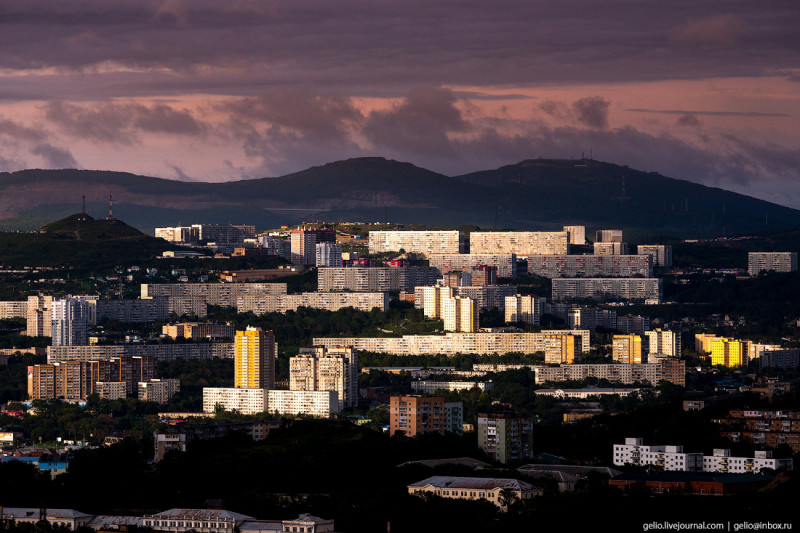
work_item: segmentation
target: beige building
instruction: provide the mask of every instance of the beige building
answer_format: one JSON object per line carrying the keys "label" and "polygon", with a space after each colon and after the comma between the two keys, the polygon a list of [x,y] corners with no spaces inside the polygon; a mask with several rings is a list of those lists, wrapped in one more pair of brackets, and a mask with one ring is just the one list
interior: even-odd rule
{"label": "beige building", "polygon": [[505,317],[505,323],[517,323],[519,322],[537,326],[540,325],[540,319],[543,312],[543,302],[544,298],[528,295],[517,295],[513,296],[506,296],[504,313]]}
{"label": "beige building", "polygon": [[479,316],[477,303],[473,300],[468,298],[455,297],[442,300],[442,317],[444,324],[444,331],[471,333],[479,330],[478,320]]}
{"label": "beige building", "polygon": [[426,287],[419,287],[414,291],[421,294],[421,299],[415,298],[415,306],[420,307],[424,310],[424,317],[432,319],[442,319],[442,301],[453,298],[453,288],[448,286],[428,286]]}
{"label": "beige building", "polygon": [[593,245],[593,252],[595,256],[629,256],[629,248],[627,243],[619,242],[595,242]]}
{"label": "beige building", "polygon": [[473,268],[484,265],[489,266],[493,266],[497,268],[497,276],[501,278],[509,278],[516,277],[517,273],[517,263],[515,254],[474,254],[476,253],[464,254],[453,253],[451,254],[430,254],[429,261],[430,266],[438,269],[441,274],[454,271],[471,272]]}
{"label": "beige building", "polygon": [[0,301],[0,319],[17,318],[27,318],[28,310],[28,301]]}
{"label": "beige building", "polygon": [[187,339],[224,338],[233,339],[235,336],[235,328],[231,325],[222,325],[206,323],[190,322],[192,323],[180,323],[162,326],[162,334],[175,339],[182,337]]}
{"label": "beige building", "polygon": [[680,332],[669,330],[656,329],[654,330],[643,332],[648,341],[648,354],[661,354],[674,357],[681,357],[681,336]]}
{"label": "beige building", "polygon": [[389,303],[389,295],[383,292],[311,292],[300,294],[238,297],[236,305],[238,313],[251,312],[261,314],[275,312],[284,313],[289,310],[294,311],[301,307],[305,307],[335,311],[349,307],[368,312],[376,308],[382,311],[387,311]]}
{"label": "beige building", "polygon": [[112,400],[122,399],[126,397],[126,382],[97,382],[95,385],[95,391],[101,399]]}
{"label": "beige building", "polygon": [[172,379],[152,379],[148,381],[138,382],[138,399],[141,401],[149,401],[161,404],[168,403],[170,398],[175,394],[180,391],[180,379],[170,378]]}
{"label": "beige building", "polygon": [[421,481],[408,485],[408,494],[421,496],[427,494],[433,494],[442,498],[473,500],[486,500],[501,508],[505,509],[506,501],[503,494],[512,494],[518,501],[524,501],[543,494],[543,490],[526,482],[512,479],[438,476],[433,476]]}
{"label": "beige building", "polygon": [[685,385],[685,361],[673,358],[665,358],[656,363],[636,364],[563,364],[557,367],[541,366],[534,366],[535,378],[535,383],[539,385],[569,381],[578,381],[589,378],[605,379],[613,383],[620,383],[626,385],[636,382],[648,382],[654,386],[663,379],[681,386]]}
{"label": "beige building", "polygon": [[798,269],[798,256],[797,252],[748,252],[748,272],[751,276],[755,276],[764,271],[787,272],[796,272]]}
{"label": "beige building", "polygon": [[471,232],[470,237],[470,254],[514,254],[518,257],[527,257],[533,255],[565,255],[569,253],[569,234],[566,230],[559,232]]}
{"label": "beige building", "polygon": [[642,358],[642,338],[638,335],[631,334],[629,335],[614,335],[612,341],[612,358],[615,362],[629,364],[640,364],[644,362]]}
{"label": "beige building", "polygon": [[563,231],[569,232],[569,245],[586,245],[586,231],[584,226],[572,225],[574,226],[564,226]]}
{"label": "beige building", "polygon": [[711,345],[712,341],[718,338],[715,334],[695,334],[695,351],[702,353],[711,353]]}
{"label": "beige building", "polygon": [[358,371],[357,350],[346,346],[329,347],[314,346],[306,348],[302,348],[297,356],[290,358],[290,391],[333,391],[337,393],[338,411],[357,405],[358,401]]}
{"label": "beige building", "polygon": [[211,343],[152,344],[99,345],[79,346],[47,346],[47,358],[49,363],[72,360],[85,361],[95,361],[115,357],[136,356],[141,357],[145,356],[152,357],[159,361],[166,361],[178,359],[193,359],[234,358],[234,343],[227,342]]}
{"label": "beige building", "polygon": [[607,229],[605,230],[597,230],[595,236],[595,242],[623,242],[623,234],[622,230],[618,229]]}
{"label": "beige building", "polygon": [[28,297],[27,305],[27,328],[26,335],[31,336],[52,336],[52,308],[53,296],[45,296],[37,295]]}
{"label": "beige building", "polygon": [[649,255],[652,259],[653,265],[661,267],[669,267],[673,266],[673,254],[671,245],[639,245],[637,248],[637,255]]}
{"label": "beige building", "polygon": [[528,353],[545,352],[545,335],[567,333],[581,338],[580,345],[581,354],[590,351],[590,332],[586,330],[544,330],[538,333],[447,333],[443,335],[408,335],[401,337],[360,337],[314,338],[312,344],[326,346],[351,346],[361,351],[402,355],[422,355],[435,354],[454,355],[459,353],[483,355],[490,354],[504,354],[512,352]]}
{"label": "beige building", "polygon": [[398,252],[402,249],[406,252],[421,253],[427,257],[433,254],[461,254],[465,248],[465,240],[462,232],[453,230],[454,231],[369,231],[369,253]]}
{"label": "beige building", "polygon": [[567,334],[549,334],[545,336],[545,363],[550,364],[559,364],[563,363],[570,364],[574,363],[580,355],[580,344],[576,340],[575,336]]}

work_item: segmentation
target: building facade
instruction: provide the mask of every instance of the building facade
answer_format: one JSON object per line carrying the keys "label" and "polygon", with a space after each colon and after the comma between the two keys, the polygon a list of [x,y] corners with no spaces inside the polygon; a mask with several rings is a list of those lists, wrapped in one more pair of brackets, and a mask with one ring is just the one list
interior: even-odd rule
{"label": "building facade", "polygon": [[614,335],[612,341],[612,359],[616,362],[626,364],[641,364],[644,362],[642,354],[642,338],[638,335],[629,334],[631,335]]}
{"label": "building facade", "polygon": [[465,240],[462,231],[369,231],[369,253],[398,252],[402,250],[406,252],[421,253],[427,257],[433,254],[462,254],[465,250]]}
{"label": "building facade", "polygon": [[669,267],[673,266],[673,260],[672,245],[639,245],[637,248],[637,255],[649,255],[652,259],[652,265],[660,267]]}
{"label": "building facade", "polygon": [[540,255],[567,255],[569,251],[569,231],[559,232],[471,232],[470,237],[470,254],[514,254],[518,257],[526,257]]}
{"label": "building facade", "polygon": [[650,300],[660,302],[663,296],[662,282],[661,278],[553,278],[552,283],[552,298],[554,302],[563,301],[586,300],[608,301],[615,300],[642,301]]}
{"label": "building facade", "polygon": [[789,272],[796,272],[798,269],[798,256],[797,252],[748,252],[748,272],[751,276],[755,276],[764,271]]}
{"label": "building facade", "polygon": [[71,298],[56,300],[52,302],[52,325],[51,330],[53,346],[81,346],[88,345],[89,304],[85,299]]}
{"label": "building facade", "polygon": [[301,348],[297,356],[290,358],[289,377],[290,391],[333,391],[337,393],[338,411],[358,405],[358,367],[357,350],[346,346],[331,347],[313,346]]}
{"label": "building facade", "polygon": [[436,285],[438,277],[438,269],[430,267],[349,267],[333,268],[323,267],[318,269],[318,292],[348,291],[362,292],[413,291],[415,287]]}
{"label": "building facade", "polygon": [[263,331],[259,328],[248,327],[245,331],[237,331],[234,344],[235,356],[235,387],[239,388],[250,389],[260,388],[265,389],[274,388],[275,360],[277,349],[274,336],[271,331]]}
{"label": "building facade", "polygon": [[647,278],[652,276],[652,265],[650,257],[645,255],[612,255],[580,255],[536,256],[528,258],[528,273],[547,278],[584,278],[634,277],[639,276]]}
{"label": "building facade", "polygon": [[429,265],[439,270],[440,274],[457,271],[470,272],[477,266],[493,266],[497,268],[497,276],[501,278],[511,278],[517,276],[517,262],[515,254],[478,254],[474,253],[466,254],[450,253],[452,254],[431,254],[429,257]]}
{"label": "building facade", "polygon": [[504,302],[504,313],[505,323],[523,323],[537,326],[540,325],[541,316],[543,313],[543,305],[546,299],[535,296],[518,294],[513,296],[506,296]]}
{"label": "building facade", "polygon": [[509,412],[503,413],[478,413],[477,420],[478,447],[494,459],[502,463],[525,460],[533,458],[533,422],[532,415]]}

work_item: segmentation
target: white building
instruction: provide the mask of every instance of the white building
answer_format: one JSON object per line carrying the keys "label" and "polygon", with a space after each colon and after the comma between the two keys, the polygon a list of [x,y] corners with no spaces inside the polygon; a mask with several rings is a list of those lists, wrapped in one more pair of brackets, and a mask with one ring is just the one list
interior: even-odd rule
{"label": "white building", "polygon": [[207,413],[215,413],[218,407],[227,411],[234,411],[244,414],[253,414],[267,411],[267,389],[255,388],[221,388],[203,387],[203,411]]}
{"label": "white building", "polygon": [[470,237],[470,254],[514,254],[518,257],[527,257],[533,255],[565,255],[569,253],[569,231],[559,232],[471,232]]}
{"label": "white building", "polygon": [[479,327],[478,320],[479,316],[477,302],[469,298],[456,297],[443,299],[441,304],[442,312],[443,325],[445,331],[470,333],[478,331]]}
{"label": "white building", "polygon": [[466,254],[451,253],[453,254],[430,254],[429,261],[430,266],[438,269],[441,274],[454,271],[471,272],[474,267],[484,265],[497,267],[497,276],[501,278],[509,278],[516,277],[517,273],[517,263],[515,254],[493,254],[495,253],[481,254],[474,253]]}
{"label": "white building", "polygon": [[433,254],[461,254],[465,249],[465,241],[463,233],[459,231],[369,231],[369,253],[398,252],[402,250],[406,252],[420,253],[426,256]]}
{"label": "white building", "polygon": [[338,392],[332,391],[268,390],[267,395],[268,412],[284,415],[304,415],[325,418],[340,412],[339,405]]}
{"label": "white building", "polygon": [[298,355],[290,358],[290,391],[333,391],[337,393],[338,411],[357,405],[358,399],[358,369],[357,350],[346,346],[329,347],[314,346],[301,348]]}
{"label": "white building", "polygon": [[342,245],[340,244],[330,242],[316,243],[316,267],[342,267]]}
{"label": "white building", "polygon": [[758,275],[761,271],[794,272],[798,270],[798,256],[797,252],[748,252],[748,271],[749,275],[754,276]]}
{"label": "white building", "polygon": [[569,244],[572,245],[581,245],[581,246],[586,244],[586,233],[585,226],[573,225],[571,226],[563,226],[563,231],[569,232]]}
{"label": "white building", "polygon": [[637,255],[648,255],[652,257],[653,265],[661,267],[671,267],[673,264],[673,254],[671,245],[639,245],[637,248]]}
{"label": "white building", "polygon": [[322,267],[318,269],[318,292],[324,292],[345,291],[362,292],[410,291],[419,286],[431,286],[436,284],[438,277],[438,270],[434,268],[413,266],[409,267]]}
{"label": "white building", "polygon": [[648,342],[648,354],[662,354],[674,357],[681,357],[681,336],[679,332],[668,330],[656,329],[649,331],[645,331],[644,335]]}
{"label": "white building", "polygon": [[703,470],[703,453],[685,453],[682,446],[668,445],[643,445],[643,438],[625,438],[625,444],[613,444],[613,464],[619,466],[630,464],[638,466],[644,466],[651,465],[661,467],[667,471],[699,472]]}
{"label": "white building", "polygon": [[714,449],[712,456],[703,456],[703,471],[708,472],[737,473],[760,473],[762,469],[769,469],[775,471],[789,471],[793,470],[793,461],[791,458],[779,459],[773,458],[772,451],[755,451],[754,457],[742,457],[730,456],[730,449]]}
{"label": "white building", "polygon": [[518,294],[514,296],[506,296],[504,301],[505,305],[504,313],[505,317],[505,323],[515,323],[519,322],[537,326],[540,325],[540,320],[543,313],[543,305],[547,299],[535,296]]}
{"label": "white building", "polygon": [[648,300],[661,301],[663,292],[661,278],[553,278],[552,283],[552,301],[582,300],[586,299],[606,301],[611,300],[618,300],[641,301]]}
{"label": "white building", "polygon": [[52,304],[52,346],[83,346],[88,345],[89,302],[83,299],[75,298],[69,298],[62,300],[55,300]]}
{"label": "white building", "polygon": [[152,379],[148,381],[138,383],[138,399],[141,401],[150,401],[162,404],[166,404],[173,395],[180,391],[180,379],[172,378],[174,379]]}
{"label": "white building", "polygon": [[454,391],[465,391],[477,388],[483,391],[491,391],[495,387],[492,381],[481,382],[483,381],[436,381],[420,380],[411,382],[411,387],[414,392],[425,394],[432,394],[439,390]]}

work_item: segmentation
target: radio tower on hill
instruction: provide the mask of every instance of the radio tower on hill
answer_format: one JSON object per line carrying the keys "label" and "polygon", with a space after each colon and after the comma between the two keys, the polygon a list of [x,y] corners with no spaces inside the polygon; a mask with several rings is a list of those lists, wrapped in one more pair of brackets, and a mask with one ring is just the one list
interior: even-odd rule
{"label": "radio tower on hill", "polygon": [[109,193],[109,215],[106,220],[114,220],[113,217],[113,195]]}

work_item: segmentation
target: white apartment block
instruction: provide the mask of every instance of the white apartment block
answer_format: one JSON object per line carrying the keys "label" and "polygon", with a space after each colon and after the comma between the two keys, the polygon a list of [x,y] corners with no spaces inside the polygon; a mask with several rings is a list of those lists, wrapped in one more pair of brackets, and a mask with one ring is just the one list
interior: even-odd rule
{"label": "white apartment block", "polygon": [[342,291],[363,292],[410,291],[419,286],[431,286],[436,284],[438,277],[438,270],[430,267],[320,267],[318,271],[318,292]]}
{"label": "white apartment block", "polygon": [[415,307],[423,309],[425,318],[436,319],[442,318],[442,301],[453,298],[453,287],[438,286],[418,287],[415,290]]}
{"label": "white apartment block", "polygon": [[502,254],[495,254],[491,253],[483,254],[472,253],[468,254],[454,254],[431,254],[429,258],[429,265],[438,269],[441,274],[456,271],[470,272],[474,267],[483,265],[490,266],[495,266],[497,269],[497,276],[501,278],[511,278],[517,276],[517,266],[516,255],[512,253]]}
{"label": "white apartment block", "polygon": [[636,382],[647,382],[655,386],[663,377],[663,369],[661,363],[647,363],[645,364],[563,364],[557,367],[536,365],[532,367],[535,373],[535,384],[540,385],[547,383],[557,383],[567,381],[577,381],[589,378],[605,379],[613,383],[618,383],[626,385]]}
{"label": "white apartment block", "polygon": [[625,444],[613,444],[613,464],[619,466],[630,464],[641,466],[653,465],[661,467],[666,471],[699,472],[703,470],[703,453],[685,453],[682,446],[666,445],[643,445],[643,438],[625,438]]}
{"label": "white apartment block", "polygon": [[654,266],[665,267],[669,267],[673,266],[673,253],[671,245],[639,245],[637,248],[637,255],[649,255],[652,259]]}
{"label": "white apartment block", "polygon": [[0,301],[0,319],[17,318],[15,317],[26,318],[28,314],[28,301]]}
{"label": "white apartment block", "polygon": [[175,394],[180,391],[180,379],[152,379],[148,381],[138,383],[138,399],[141,401],[149,401],[161,404],[168,403],[169,399]]}
{"label": "white apartment block", "polygon": [[308,391],[286,390],[268,390],[266,395],[269,413],[277,413],[281,415],[304,415],[323,418],[327,418],[332,415],[340,412],[339,406],[338,393],[334,391]]}
{"label": "white apartment block", "polygon": [[62,300],[55,300],[52,304],[52,346],[79,346],[88,345],[89,304],[86,300],[77,298],[69,298]]}
{"label": "white apartment block", "polygon": [[789,471],[793,470],[793,458],[778,459],[774,458],[771,451],[755,451],[754,457],[742,457],[730,456],[730,449],[714,449],[712,456],[703,456],[703,471],[708,472],[737,473],[760,473],[762,469],[768,469],[776,471],[784,470]]}
{"label": "white apartment block", "polygon": [[331,347],[313,346],[306,348],[301,348],[298,355],[290,358],[290,376],[289,383],[291,391],[332,391],[337,392],[338,410],[357,405],[358,399],[358,373],[357,350],[344,346]]}
{"label": "white apartment block", "polygon": [[797,252],[748,252],[748,274],[752,276],[758,275],[761,271],[794,272],[798,271],[798,256]]}
{"label": "white apartment block", "polygon": [[268,295],[287,295],[287,283],[175,283],[171,284],[141,284],[141,299],[158,296],[202,298],[208,304],[229,307],[235,307],[237,298],[249,295],[259,296]]}
{"label": "white apartment block", "polygon": [[442,299],[441,310],[444,330],[456,332],[471,333],[478,331],[479,327],[478,321],[479,315],[477,302],[469,298],[465,298],[456,296],[458,297]]}
{"label": "white apartment block", "polygon": [[645,255],[558,255],[556,256],[536,256],[528,258],[528,273],[547,278],[562,278],[585,277],[593,278],[614,277],[633,277],[637,276],[652,277],[652,265],[650,257]]}
{"label": "white apartment block", "polygon": [[566,230],[559,232],[471,232],[470,237],[470,254],[514,254],[518,257],[527,257],[535,255],[567,255],[569,251],[569,234]]}
{"label": "white apartment block", "polygon": [[[495,307],[502,312],[505,308],[505,298],[516,294],[518,289],[517,286],[507,285],[487,285],[485,286],[464,286],[444,287],[452,290],[452,296],[472,299],[476,302],[479,309],[488,309]],[[447,290],[439,293],[438,295],[427,287],[418,287],[414,289],[415,297],[415,307],[423,309],[430,306],[433,310],[438,304],[435,298],[443,299],[447,293]],[[429,297],[434,298],[433,302],[429,304]]]}
{"label": "white apartment block", "polygon": [[340,244],[329,242],[315,244],[316,260],[316,267],[342,267],[342,245]]}
{"label": "white apartment block", "polygon": [[661,354],[676,357],[681,357],[681,336],[680,332],[668,330],[656,329],[649,331],[645,331],[644,335],[648,342],[648,354]]}
{"label": "white apartment block", "polygon": [[511,296],[506,296],[504,301],[505,307],[504,311],[505,323],[517,323],[519,322],[537,326],[540,325],[540,321],[546,299],[529,295],[517,295]]}
{"label": "white apartment block", "polygon": [[606,301],[611,300],[622,300],[635,301],[654,300],[661,301],[663,296],[662,282],[661,278],[553,278],[552,283],[552,301],[582,300],[586,299]]}
{"label": "white apartment block", "polygon": [[369,231],[369,253],[398,252],[402,249],[406,252],[420,253],[426,256],[433,254],[458,254],[465,251],[465,239],[462,232],[454,230],[452,231]]}
{"label": "white apartment block", "polygon": [[121,382],[101,382],[99,381],[95,383],[95,391],[101,399],[111,400],[124,399],[127,395],[127,383],[123,381]]}
{"label": "white apartment block", "polygon": [[224,343],[197,343],[175,344],[136,344],[114,345],[62,346],[47,346],[47,355],[48,363],[76,360],[81,361],[96,361],[114,357],[137,356],[150,356],[159,361],[168,361],[176,359],[234,358],[234,343],[226,342]]}
{"label": "white apartment block", "polygon": [[389,297],[387,293],[381,292],[362,292],[354,293],[340,292],[312,292],[299,294],[285,295],[248,296],[237,298],[236,307],[238,313],[251,312],[258,314],[274,312],[284,313],[290,310],[295,311],[300,307],[306,307],[334,311],[349,307],[368,312],[376,308],[382,311],[387,311],[389,304]]}
{"label": "white apartment block", "polygon": [[590,351],[590,332],[586,330],[544,330],[538,333],[447,333],[443,335],[408,335],[401,337],[387,337],[313,338],[313,344],[329,347],[342,346],[351,346],[357,350],[400,355],[433,355],[437,354],[454,355],[458,353],[482,355],[491,354],[504,354],[513,352],[528,353],[545,352],[545,339],[548,334],[562,334],[566,333],[581,337],[580,345],[581,353]]}
{"label": "white apartment block", "polygon": [[[468,391],[477,388],[483,391],[491,391],[494,387],[494,383],[490,381],[436,381],[420,380],[411,382],[411,388],[415,393],[428,394],[433,394],[437,391],[441,390],[448,391]],[[462,402],[457,402],[460,406]]]}
{"label": "white apartment block", "polygon": [[569,245],[586,245],[586,231],[584,226],[572,225],[574,226],[563,226],[563,231],[569,232]]}
{"label": "white apartment block", "polygon": [[255,414],[267,411],[267,389],[255,388],[229,388],[203,387],[203,411],[207,413],[214,413],[219,408],[228,411],[235,411],[241,414]]}
{"label": "white apartment block", "polygon": [[627,243],[619,242],[595,242],[593,245],[593,253],[597,256],[627,256],[629,253],[629,247]]}

